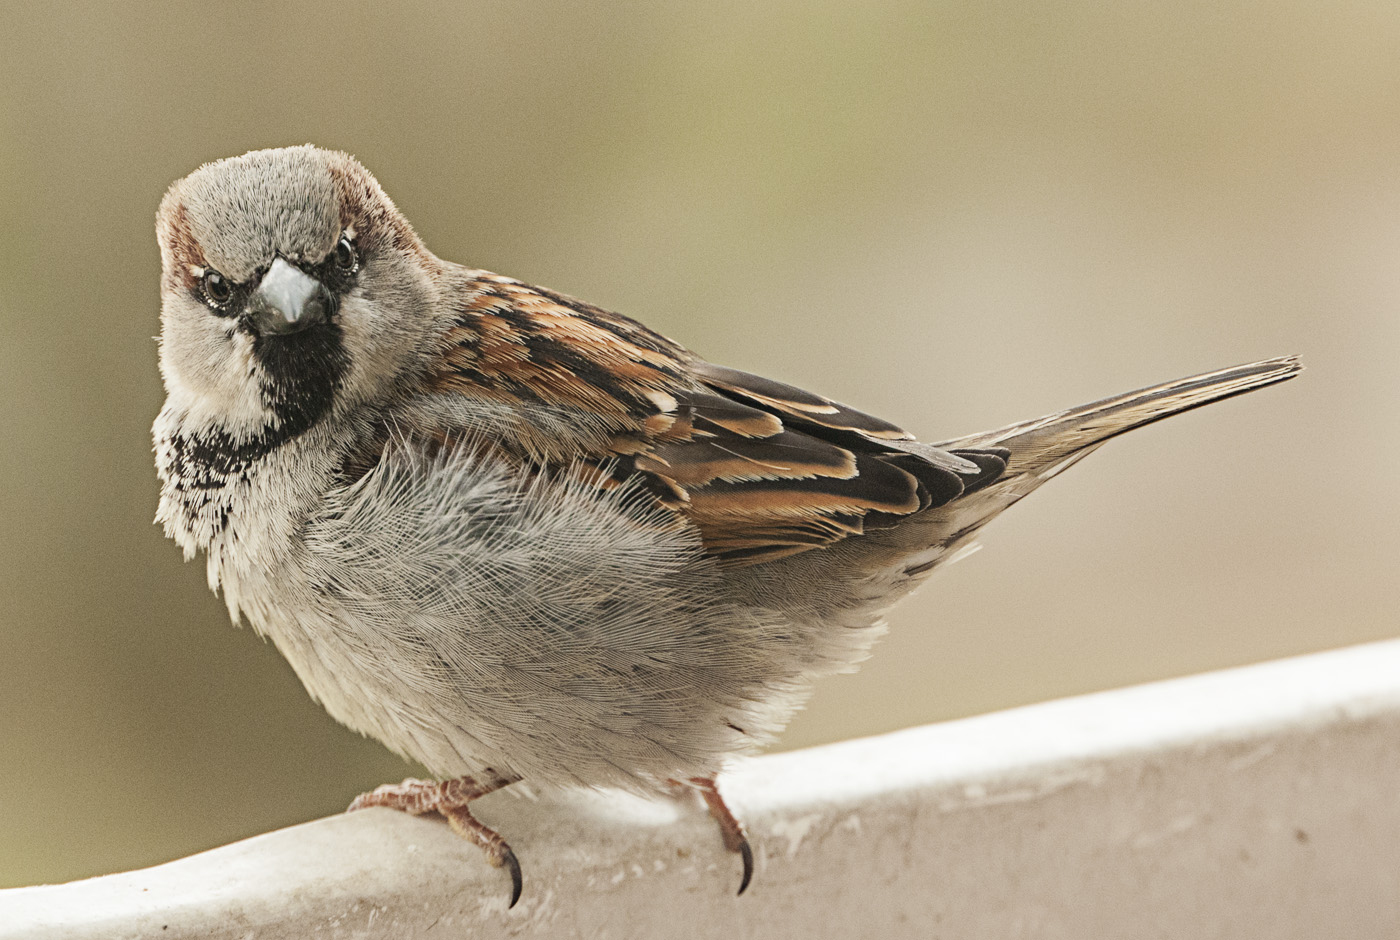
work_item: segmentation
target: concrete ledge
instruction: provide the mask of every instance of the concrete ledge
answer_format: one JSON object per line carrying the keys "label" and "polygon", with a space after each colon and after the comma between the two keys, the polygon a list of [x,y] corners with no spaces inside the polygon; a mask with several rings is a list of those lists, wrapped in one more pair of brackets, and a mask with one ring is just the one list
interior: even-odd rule
{"label": "concrete ledge", "polygon": [[525,894],[509,912],[507,877],[439,822],[378,810],[315,821],[144,870],[63,885],[0,890],[0,938],[204,938],[633,937],[1128,938],[1400,938],[1400,643],[1391,641],[1050,703],[753,761],[723,781],[732,806],[747,820],[757,855],[757,875],[747,895],[735,898],[739,861],[722,850],[717,831],[699,805],[590,793],[539,801],[499,795],[482,800],[480,816],[508,835],[525,869]]}

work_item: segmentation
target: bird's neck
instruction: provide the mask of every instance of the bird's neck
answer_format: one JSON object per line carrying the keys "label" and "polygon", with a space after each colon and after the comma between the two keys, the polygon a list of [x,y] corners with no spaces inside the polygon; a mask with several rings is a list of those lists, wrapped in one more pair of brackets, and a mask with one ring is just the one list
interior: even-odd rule
{"label": "bird's neck", "polygon": [[229,586],[229,581],[253,568],[272,569],[281,561],[297,530],[336,481],[345,448],[324,423],[307,428],[269,426],[234,435],[218,424],[196,422],[169,401],[153,427],[157,469],[162,486],[156,521],[182,548],[187,560],[202,552],[206,554],[211,587]]}

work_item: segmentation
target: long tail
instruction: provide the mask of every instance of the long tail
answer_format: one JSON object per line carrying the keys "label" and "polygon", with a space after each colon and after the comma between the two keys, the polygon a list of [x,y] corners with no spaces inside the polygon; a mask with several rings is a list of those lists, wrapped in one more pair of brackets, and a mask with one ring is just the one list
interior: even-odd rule
{"label": "long tail", "polygon": [[968,448],[1004,448],[1010,452],[1006,473],[988,489],[1018,490],[1018,498],[1115,436],[1182,412],[1293,378],[1303,369],[1299,357],[1289,356],[1220,370],[1149,387],[1033,420],[936,444],[940,448],[953,451]]}

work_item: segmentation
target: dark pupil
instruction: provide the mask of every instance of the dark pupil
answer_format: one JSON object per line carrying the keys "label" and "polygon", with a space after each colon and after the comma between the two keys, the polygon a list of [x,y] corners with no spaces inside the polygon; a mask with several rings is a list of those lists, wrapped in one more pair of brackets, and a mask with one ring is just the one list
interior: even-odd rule
{"label": "dark pupil", "polygon": [[352,266],[354,262],[354,253],[352,248],[347,240],[343,239],[337,244],[335,254],[337,264],[343,268],[348,268]]}
{"label": "dark pupil", "polygon": [[231,294],[231,290],[227,281],[219,274],[215,272],[209,272],[205,277],[205,287],[210,299],[220,304],[228,300]]}

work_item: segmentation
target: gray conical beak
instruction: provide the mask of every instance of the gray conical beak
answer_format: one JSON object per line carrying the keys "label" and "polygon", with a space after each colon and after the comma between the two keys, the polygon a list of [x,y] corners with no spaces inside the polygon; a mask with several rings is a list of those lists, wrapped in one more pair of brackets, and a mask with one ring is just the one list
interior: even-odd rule
{"label": "gray conical beak", "polygon": [[247,309],[254,328],[261,333],[293,333],[323,320],[328,316],[331,300],[329,292],[321,282],[279,257],[274,260],[251,297]]}

